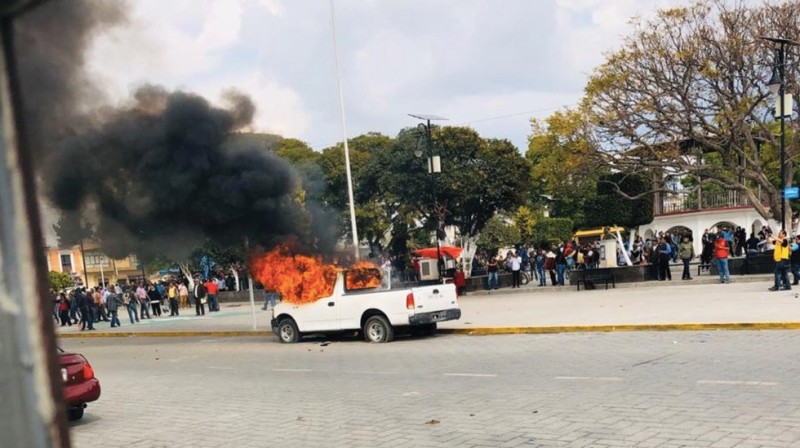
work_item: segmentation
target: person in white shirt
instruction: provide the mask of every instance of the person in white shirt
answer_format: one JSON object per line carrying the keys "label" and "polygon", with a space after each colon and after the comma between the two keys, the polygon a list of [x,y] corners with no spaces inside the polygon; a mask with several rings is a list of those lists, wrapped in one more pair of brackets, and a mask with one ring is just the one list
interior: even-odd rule
{"label": "person in white shirt", "polygon": [[512,276],[512,288],[519,288],[521,284],[521,272],[522,260],[519,254],[509,251],[508,262],[511,270]]}

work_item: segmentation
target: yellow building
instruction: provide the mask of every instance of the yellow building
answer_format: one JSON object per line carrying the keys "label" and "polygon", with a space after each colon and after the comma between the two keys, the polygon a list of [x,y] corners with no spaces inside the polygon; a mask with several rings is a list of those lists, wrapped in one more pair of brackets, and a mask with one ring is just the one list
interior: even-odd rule
{"label": "yellow building", "polygon": [[[85,243],[83,258],[81,254],[80,245],[66,248],[48,247],[46,256],[49,270],[70,273],[78,284],[83,284],[88,276],[88,286],[98,286],[104,279],[107,284],[118,283],[128,283],[142,280],[142,272],[137,257],[133,255],[117,260],[112,259],[104,254],[96,243]],[[82,261],[85,257],[85,267]]]}

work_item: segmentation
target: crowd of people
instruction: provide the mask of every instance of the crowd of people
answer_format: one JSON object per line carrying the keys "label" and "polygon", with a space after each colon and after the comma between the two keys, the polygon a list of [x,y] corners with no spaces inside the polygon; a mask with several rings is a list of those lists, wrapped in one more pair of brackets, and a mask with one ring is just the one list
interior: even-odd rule
{"label": "crowd of people", "polygon": [[207,304],[210,313],[220,311],[218,295],[220,291],[234,289],[226,278],[211,276],[204,281],[198,276],[191,282],[183,276],[174,280],[154,282],[122,283],[96,286],[91,288],[79,287],[64,291],[51,291],[54,303],[53,317],[62,327],[76,325],[80,325],[80,331],[95,331],[94,325],[100,322],[109,322],[111,328],[122,326],[118,315],[121,309],[126,311],[131,325],[138,323],[143,319],[151,319],[160,317],[169,311],[169,316],[180,316],[180,310],[194,307],[196,316],[204,316]]}

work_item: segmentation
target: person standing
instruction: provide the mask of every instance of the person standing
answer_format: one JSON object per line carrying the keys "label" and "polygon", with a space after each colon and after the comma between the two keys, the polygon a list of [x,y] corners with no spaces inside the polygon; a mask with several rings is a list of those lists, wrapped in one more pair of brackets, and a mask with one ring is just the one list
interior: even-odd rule
{"label": "person standing", "polygon": [[93,326],[94,317],[92,311],[92,299],[87,296],[81,289],[77,289],[75,293],[75,300],[76,300],[78,309],[81,315],[81,331],[87,330],[91,331],[95,330]]}
{"label": "person standing", "polygon": [[157,316],[160,317],[162,313],[161,307],[161,303],[163,298],[156,287],[151,283],[148,288],[147,294],[152,307],[153,317]]}
{"label": "person standing", "polygon": [[131,324],[133,324],[140,321],[138,313],[138,301],[135,292],[130,287],[126,286],[123,292],[123,300],[127,310]]}
{"label": "person standing", "polygon": [[521,274],[522,260],[519,254],[510,253],[508,262],[511,270],[512,278],[512,288],[519,288],[521,285]]}
{"label": "person standing", "polygon": [[800,235],[796,235],[794,243],[790,247],[791,251],[790,258],[791,269],[793,276],[793,281],[792,285],[798,285],[800,278]]}
{"label": "person standing", "polygon": [[180,282],[178,286],[179,303],[181,308],[189,308],[189,292],[187,287],[185,283]]}
{"label": "person standing", "polygon": [[95,306],[96,312],[96,317],[95,322],[104,321],[108,322],[109,320],[106,310],[105,304],[99,286],[93,289],[92,298]]}
{"label": "person standing", "polygon": [[167,294],[169,303],[170,312],[170,316],[179,316],[178,292],[178,288],[174,281],[169,285]]}
{"label": "person standing", "polygon": [[565,248],[562,246],[558,248],[558,251],[555,255],[555,265],[557,273],[557,284],[560,286],[564,286],[565,278],[565,274],[567,267],[567,258],[565,254]]}
{"label": "person standing", "polygon": [[556,255],[554,251],[556,248],[552,248],[546,253],[544,267],[548,273],[551,281],[551,286],[557,286],[557,282],[555,270],[556,268],[555,261]]}
{"label": "person standing", "polygon": [[785,290],[789,290],[792,288],[789,284],[787,272],[789,266],[790,254],[789,242],[785,230],[781,230],[778,234],[778,236],[774,243],[773,258],[775,262],[775,271],[774,269],[775,282],[773,287],[769,288],[770,291]]}
{"label": "person standing", "polygon": [[728,242],[721,233],[713,240],[714,252],[714,257],[716,261],[720,279],[720,283],[730,283],[730,277],[728,260],[730,253]]}
{"label": "person standing", "polygon": [[69,301],[65,293],[61,292],[58,296],[59,298],[57,306],[60,320],[62,328],[63,327],[68,325],[72,327],[72,323],[69,314]]}
{"label": "person standing", "polygon": [[682,280],[691,280],[690,269],[690,264],[691,260],[695,257],[694,247],[688,236],[684,236],[683,240],[679,248],[678,253],[678,257],[682,260],[684,268],[682,276]]}
{"label": "person standing", "polygon": [[[196,312],[196,316],[205,316],[205,303],[207,299],[207,289],[204,283],[198,278],[195,283],[193,292]],[[209,302],[209,311],[211,311],[211,305]]]}
{"label": "person standing", "polygon": [[669,264],[671,253],[671,247],[667,242],[665,237],[660,237],[656,248],[658,271],[658,277],[659,281],[670,280],[671,282],[671,274]]}
{"label": "person standing", "polygon": [[539,286],[541,287],[546,286],[545,265],[545,255],[543,249],[538,249],[534,258],[533,262],[534,262],[539,281]]}
{"label": "person standing", "polygon": [[151,319],[149,308],[150,308],[149,298],[143,284],[139,283],[137,286],[135,293],[138,301],[140,305],[140,315],[142,319]]}
{"label": "person standing", "polygon": [[488,284],[489,290],[498,289],[498,262],[496,257],[490,257],[487,267],[488,277]]}
{"label": "person standing", "polygon": [[207,300],[208,300],[209,312],[215,312],[219,311],[218,292],[219,294],[219,283],[215,282],[213,278],[209,278],[209,279],[204,285],[208,295]]}
{"label": "person standing", "polygon": [[111,317],[110,322],[110,327],[112,328],[122,326],[118,316],[119,307],[123,304],[122,298],[114,292],[109,291],[106,295],[106,306]]}

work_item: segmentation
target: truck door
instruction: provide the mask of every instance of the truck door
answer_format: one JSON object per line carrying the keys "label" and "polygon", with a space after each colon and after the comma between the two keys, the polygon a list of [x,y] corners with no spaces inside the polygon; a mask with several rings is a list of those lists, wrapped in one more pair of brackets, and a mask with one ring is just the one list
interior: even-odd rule
{"label": "truck door", "polygon": [[330,297],[328,298],[321,298],[314,302],[306,304],[296,305],[298,318],[297,321],[300,332],[326,331],[337,331],[340,329],[338,319],[337,301],[339,297]]}

